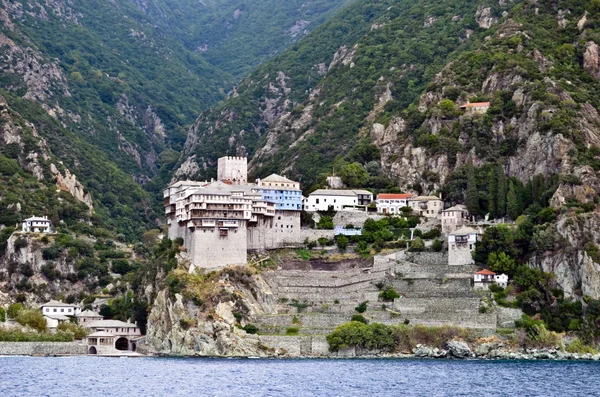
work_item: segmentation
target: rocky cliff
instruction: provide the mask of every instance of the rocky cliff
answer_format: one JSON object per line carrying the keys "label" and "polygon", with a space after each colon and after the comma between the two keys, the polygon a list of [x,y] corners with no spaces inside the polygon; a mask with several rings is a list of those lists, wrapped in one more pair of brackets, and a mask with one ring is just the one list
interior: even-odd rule
{"label": "rocky cliff", "polygon": [[222,271],[218,274],[200,282],[201,285],[195,284],[196,275],[178,275],[187,281],[183,291],[174,294],[168,289],[162,289],[157,294],[148,318],[147,342],[153,350],[159,353],[177,355],[218,356],[263,356],[268,350],[260,342],[257,336],[248,334],[242,328],[253,315],[276,313],[276,303],[268,285],[259,274],[253,274],[250,270],[233,268]]}

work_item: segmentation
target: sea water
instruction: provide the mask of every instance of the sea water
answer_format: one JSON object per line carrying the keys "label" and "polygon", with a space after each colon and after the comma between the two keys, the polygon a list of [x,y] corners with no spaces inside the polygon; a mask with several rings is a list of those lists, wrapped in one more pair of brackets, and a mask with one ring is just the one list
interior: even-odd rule
{"label": "sea water", "polygon": [[506,361],[386,359],[251,359],[111,358],[81,356],[60,358],[40,357],[0,357],[0,396],[127,396],[293,396],[297,397],[312,396],[516,396],[600,396],[600,362],[544,361]]}

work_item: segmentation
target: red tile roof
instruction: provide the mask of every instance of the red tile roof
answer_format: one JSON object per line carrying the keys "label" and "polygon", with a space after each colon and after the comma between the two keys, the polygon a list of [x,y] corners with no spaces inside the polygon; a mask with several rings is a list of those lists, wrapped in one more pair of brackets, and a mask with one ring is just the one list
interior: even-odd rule
{"label": "red tile roof", "polygon": [[413,194],[394,194],[382,193],[377,195],[377,199],[406,199],[410,198],[414,196]]}
{"label": "red tile roof", "polygon": [[478,102],[474,103],[468,103],[460,106],[461,108],[472,107],[477,107],[490,106],[490,102]]}
{"label": "red tile roof", "polygon": [[495,275],[496,273],[487,269],[483,269],[483,270],[477,272],[474,274],[487,275]]}

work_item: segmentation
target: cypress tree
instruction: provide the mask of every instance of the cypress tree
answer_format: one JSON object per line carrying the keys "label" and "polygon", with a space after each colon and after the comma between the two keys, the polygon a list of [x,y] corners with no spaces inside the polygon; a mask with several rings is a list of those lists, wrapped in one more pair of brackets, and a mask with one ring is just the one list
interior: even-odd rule
{"label": "cypress tree", "polygon": [[511,219],[515,220],[520,214],[520,206],[516,187],[514,182],[510,180],[509,187],[507,198],[507,209],[508,215]]}
{"label": "cypress tree", "polygon": [[488,208],[490,216],[490,220],[496,218],[498,214],[497,205],[498,183],[495,172],[494,168],[491,168],[488,174]]}
{"label": "cypress tree", "polygon": [[472,158],[469,156],[467,163],[467,185],[466,198],[468,211],[472,215],[478,214],[480,212],[479,203],[479,193],[477,187],[474,166],[473,168]]}
{"label": "cypress tree", "polygon": [[504,216],[506,213],[506,179],[504,173],[503,167],[499,164],[496,168],[497,186],[497,216]]}

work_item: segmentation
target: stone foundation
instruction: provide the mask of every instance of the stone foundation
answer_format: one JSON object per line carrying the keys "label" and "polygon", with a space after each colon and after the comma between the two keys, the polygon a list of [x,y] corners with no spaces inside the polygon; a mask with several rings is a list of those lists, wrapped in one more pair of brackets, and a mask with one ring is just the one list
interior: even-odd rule
{"label": "stone foundation", "polygon": [[0,342],[0,355],[80,355],[87,354],[87,345],[81,344],[77,342]]}

